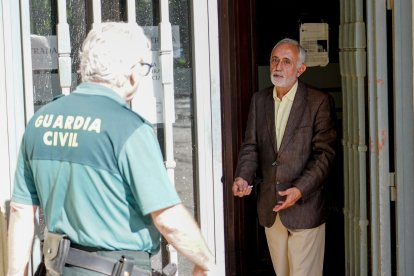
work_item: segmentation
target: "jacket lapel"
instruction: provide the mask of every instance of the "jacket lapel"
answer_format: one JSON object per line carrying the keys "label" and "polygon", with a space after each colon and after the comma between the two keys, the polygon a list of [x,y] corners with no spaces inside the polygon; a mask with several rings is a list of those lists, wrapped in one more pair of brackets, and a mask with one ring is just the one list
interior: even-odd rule
{"label": "jacket lapel", "polygon": [[297,90],[292,106],[287,123],[286,127],[280,147],[278,152],[282,152],[290,142],[292,137],[297,129],[297,128],[301,121],[306,104],[305,95],[306,97],[306,88],[303,84],[299,82]]}
{"label": "jacket lapel", "polygon": [[270,138],[274,152],[277,153],[276,142],[275,118],[275,112],[274,105],[273,92],[272,88],[269,88],[269,90],[265,97],[264,102],[264,108],[266,115],[266,122],[267,128]]}

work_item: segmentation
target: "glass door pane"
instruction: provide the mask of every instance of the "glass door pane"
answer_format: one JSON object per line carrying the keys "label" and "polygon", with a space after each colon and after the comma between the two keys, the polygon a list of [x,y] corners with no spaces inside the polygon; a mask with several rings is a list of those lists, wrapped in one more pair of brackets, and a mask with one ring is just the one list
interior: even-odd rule
{"label": "glass door pane", "polygon": [[33,79],[33,95],[35,111],[43,105],[51,101],[56,96],[60,94],[60,84],[58,76],[58,62],[56,29],[57,13],[56,4],[52,4],[57,1],[46,0],[38,1],[30,1],[31,18],[30,19],[31,40]]}
{"label": "glass door pane", "polygon": [[[30,26],[32,59],[33,81],[33,94],[35,111],[45,104],[51,101],[55,97],[62,94],[59,77],[58,58],[58,39],[56,29],[58,21],[57,1],[49,0],[32,0],[30,3]],[[86,12],[85,1],[77,0],[67,0],[67,15],[70,34],[72,65],[72,89],[77,85],[79,78],[76,72],[79,65],[79,51],[82,41],[86,34]]]}
{"label": "glass door pane", "polygon": [[[194,165],[195,159],[194,126],[192,64],[191,33],[191,21],[189,7],[191,1],[185,0],[169,1],[170,21],[172,27],[174,79],[174,97],[175,121],[173,125],[173,138],[174,158],[176,165],[174,176],[175,186],[186,208],[197,218],[197,209],[195,197],[196,186]],[[157,131],[157,135],[162,149],[165,153],[164,137],[163,110],[163,97],[160,68],[158,62],[160,37],[158,25],[160,21],[159,6],[159,1],[144,1],[136,0],[136,22],[143,27],[147,35],[151,40],[152,45],[154,68],[152,72],[152,83],[155,93],[157,114],[152,120]],[[189,261],[179,256],[179,262],[178,266],[180,275],[191,275],[192,264]],[[140,113],[139,107],[137,112]]]}
{"label": "glass door pane", "polygon": [[[173,0],[169,1],[170,21],[172,26],[173,48],[174,105],[175,113],[173,128],[173,150],[176,163],[174,178],[176,188],[184,204],[197,219],[198,215],[195,192],[197,190],[195,178],[195,154],[193,96],[193,88],[191,36],[190,0]],[[35,111],[42,106],[62,94],[59,73],[58,60],[59,56],[58,47],[57,25],[59,21],[57,1],[51,0],[30,0],[30,27],[32,51],[33,87],[34,107]],[[151,73],[151,89],[154,99],[154,117],[148,118],[152,122],[156,131],[161,148],[165,153],[164,136],[165,126],[163,120],[163,96],[160,66],[158,57],[160,37],[158,25],[160,21],[160,11],[159,1],[146,1],[136,0],[136,22],[143,27],[152,44],[154,68]],[[72,65],[71,72],[71,90],[75,89],[81,78],[77,73],[79,65],[79,51],[85,37],[93,22],[92,14],[92,1],[72,0],[67,0],[66,10],[69,27]],[[119,1],[101,0],[102,21],[126,21],[127,15],[127,1]],[[186,259],[179,257],[179,271],[181,275],[191,275],[192,266]],[[157,258],[160,267],[166,256],[164,249]],[[145,102],[143,109],[135,110],[146,118]]]}

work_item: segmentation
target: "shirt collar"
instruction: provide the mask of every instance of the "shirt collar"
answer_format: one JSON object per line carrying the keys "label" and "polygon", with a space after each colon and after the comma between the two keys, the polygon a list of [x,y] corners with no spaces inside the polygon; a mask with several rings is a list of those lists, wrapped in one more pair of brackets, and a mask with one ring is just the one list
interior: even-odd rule
{"label": "shirt collar", "polygon": [[[285,98],[292,102],[293,102],[296,94],[298,85],[298,81],[296,81],[296,82],[288,92],[284,95],[283,99],[285,99]],[[281,100],[277,97],[276,86],[274,86],[273,91],[273,99],[276,100],[280,101]]]}
{"label": "shirt collar", "polygon": [[78,85],[77,88],[71,93],[76,93],[88,95],[101,96],[107,97],[117,102],[121,105],[126,106],[128,106],[127,103],[117,92],[110,88],[96,83],[86,82]]}

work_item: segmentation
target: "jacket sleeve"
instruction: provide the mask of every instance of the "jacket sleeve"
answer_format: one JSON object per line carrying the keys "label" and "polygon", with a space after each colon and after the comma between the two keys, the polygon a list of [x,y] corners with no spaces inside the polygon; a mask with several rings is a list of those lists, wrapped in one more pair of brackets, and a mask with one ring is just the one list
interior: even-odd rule
{"label": "jacket sleeve", "polygon": [[245,132],[245,136],[239,153],[238,160],[235,177],[241,177],[251,184],[254,178],[256,171],[258,167],[258,150],[256,128],[256,105],[257,93],[255,93],[252,98],[250,105],[250,107],[247,124]]}

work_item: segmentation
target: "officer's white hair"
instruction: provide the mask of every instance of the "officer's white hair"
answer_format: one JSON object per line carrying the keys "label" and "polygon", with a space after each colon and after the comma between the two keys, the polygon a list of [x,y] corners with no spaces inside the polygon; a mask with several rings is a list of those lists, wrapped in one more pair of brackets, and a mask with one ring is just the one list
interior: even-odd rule
{"label": "officer's white hair", "polygon": [[288,44],[293,45],[297,47],[299,51],[299,58],[297,66],[299,67],[303,64],[305,63],[306,56],[306,52],[304,48],[299,44],[299,42],[293,39],[287,38],[285,38],[281,40],[273,47],[272,51],[273,53],[273,49],[277,48],[279,45],[284,44]]}
{"label": "officer's white hair", "polygon": [[139,61],[150,62],[150,42],[144,33],[143,29],[135,23],[117,22],[106,22],[97,25],[89,32],[82,46],[80,53],[80,67],[79,71],[82,78],[82,82],[99,82],[111,85],[117,87],[123,87],[131,73],[131,70]]}

